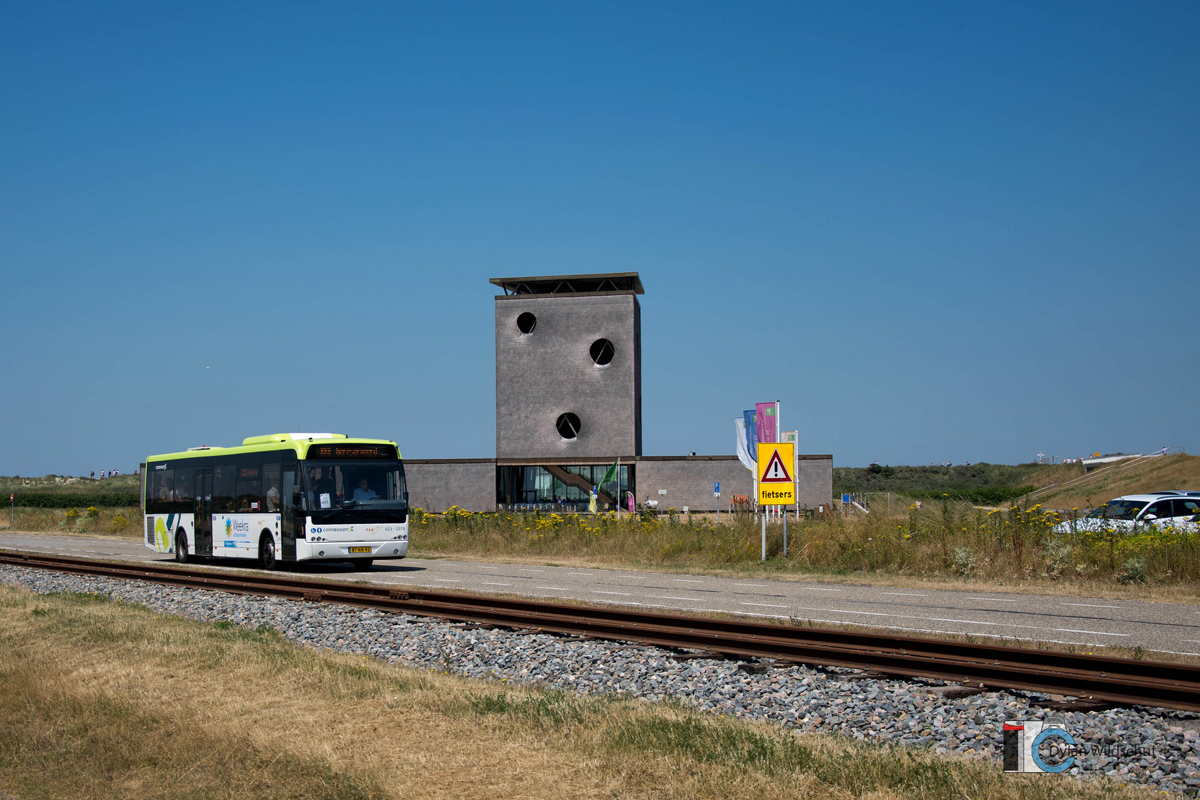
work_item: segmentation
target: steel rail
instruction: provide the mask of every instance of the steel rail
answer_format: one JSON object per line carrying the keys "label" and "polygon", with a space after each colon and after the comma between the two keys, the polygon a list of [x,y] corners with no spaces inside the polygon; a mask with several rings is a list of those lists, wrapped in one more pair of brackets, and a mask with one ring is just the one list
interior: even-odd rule
{"label": "steel rail", "polygon": [[616,641],[629,641],[681,650],[698,650],[729,658],[769,659],[777,663],[848,667],[903,678],[936,678],[981,688],[1027,690],[1110,702],[1200,711],[1200,668],[1178,664],[922,638],[628,610],[594,606],[292,578],[273,573],[230,572],[137,563],[104,562],[68,557],[0,551],[0,563],[77,574],[146,581],[175,586],[348,605],[412,615]]}

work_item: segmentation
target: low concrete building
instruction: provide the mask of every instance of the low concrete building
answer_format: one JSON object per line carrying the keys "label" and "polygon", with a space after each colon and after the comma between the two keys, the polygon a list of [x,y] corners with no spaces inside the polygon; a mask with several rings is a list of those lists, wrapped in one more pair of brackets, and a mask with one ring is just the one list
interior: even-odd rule
{"label": "low concrete building", "polygon": [[[505,472],[515,465],[498,463],[496,459],[449,459],[445,460],[405,460],[411,504],[429,511],[443,512],[453,505],[471,511],[495,511],[501,508],[561,508],[565,510],[582,510],[588,506],[584,484],[592,479],[582,478],[576,485],[557,479],[555,472],[578,476],[578,464],[555,468],[553,472],[543,467],[551,485],[538,487],[534,494],[515,497],[504,495]],[[728,511],[733,496],[753,497],[753,476],[735,456],[702,456],[664,457],[642,456],[630,464],[622,463],[621,497],[631,490],[639,506],[650,500],[661,501],[661,507],[700,512],[716,511],[718,500],[713,493],[714,483],[719,482],[721,487],[720,508]],[[832,455],[798,455],[797,460],[798,508],[814,509],[821,505],[829,506],[832,496]],[[603,511],[615,507],[615,496],[602,492],[599,506]],[[606,471],[609,464],[598,468]]]}
{"label": "low concrete building", "polygon": [[410,504],[414,507],[430,511],[443,512],[456,505],[464,510],[475,511],[496,511],[496,459],[449,459],[437,460],[405,459],[404,464]]}

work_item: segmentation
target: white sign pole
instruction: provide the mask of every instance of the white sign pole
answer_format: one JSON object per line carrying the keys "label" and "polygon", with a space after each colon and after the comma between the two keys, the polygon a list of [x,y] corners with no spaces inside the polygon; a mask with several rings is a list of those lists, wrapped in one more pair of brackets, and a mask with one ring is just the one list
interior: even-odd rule
{"label": "white sign pole", "polygon": [[[782,505],[779,508],[783,523],[783,557],[786,558],[788,545],[787,532],[787,521],[786,506]],[[780,401],[776,401],[776,412],[775,416],[776,424],[776,433],[775,438],[776,442],[782,442],[781,427],[781,405]],[[793,467],[793,480],[795,477],[795,471]],[[793,446],[793,455],[796,449]]]}
{"label": "white sign pole", "polygon": [[763,508],[764,513],[761,515],[762,523],[762,544],[761,559],[764,563],[766,560],[767,546],[766,532],[767,522],[766,508]]}
{"label": "white sign pole", "polygon": [[[781,416],[780,409],[781,403],[777,400],[775,404],[775,442],[781,442],[781,426],[780,422]],[[777,513],[782,513],[785,507],[781,506],[777,508]]]}
{"label": "white sign pole", "polygon": [[788,551],[788,541],[787,518],[787,513],[786,506],[781,506],[781,510],[783,518],[783,557],[786,559]]}

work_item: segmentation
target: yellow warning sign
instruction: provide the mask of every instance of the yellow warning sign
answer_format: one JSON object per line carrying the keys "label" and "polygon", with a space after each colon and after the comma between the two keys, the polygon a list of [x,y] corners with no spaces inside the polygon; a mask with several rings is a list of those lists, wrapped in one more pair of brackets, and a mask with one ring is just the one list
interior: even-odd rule
{"label": "yellow warning sign", "polygon": [[758,479],[759,505],[786,505],[795,503],[795,480],[792,474],[794,461],[794,443],[758,443]]}

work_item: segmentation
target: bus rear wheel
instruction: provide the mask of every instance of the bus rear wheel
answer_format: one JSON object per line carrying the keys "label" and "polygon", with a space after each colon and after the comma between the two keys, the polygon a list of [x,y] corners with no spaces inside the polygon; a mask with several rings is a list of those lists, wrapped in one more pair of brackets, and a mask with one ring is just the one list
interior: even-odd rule
{"label": "bus rear wheel", "polygon": [[187,540],[185,532],[182,529],[177,532],[175,543],[175,560],[179,563],[187,563],[189,560],[187,549]]}
{"label": "bus rear wheel", "polygon": [[369,570],[373,563],[373,559],[367,558],[369,559],[355,559],[351,562],[354,570],[362,571]]}
{"label": "bus rear wheel", "polygon": [[263,570],[268,571],[275,569],[277,564],[275,547],[273,538],[270,534],[264,533],[260,539],[258,558],[259,567]]}

